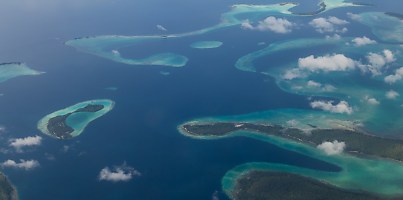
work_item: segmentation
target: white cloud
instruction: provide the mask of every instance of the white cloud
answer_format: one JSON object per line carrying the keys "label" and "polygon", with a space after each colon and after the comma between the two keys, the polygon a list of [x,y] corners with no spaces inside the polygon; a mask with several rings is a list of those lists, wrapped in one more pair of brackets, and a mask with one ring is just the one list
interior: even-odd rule
{"label": "white cloud", "polygon": [[377,42],[374,40],[372,40],[368,38],[365,36],[361,37],[357,37],[352,40],[352,42],[353,42],[355,46],[362,46],[371,44],[375,44]]}
{"label": "white cloud", "polygon": [[328,55],[316,58],[312,55],[309,56],[304,58],[299,58],[298,63],[299,68],[308,70],[313,72],[320,71],[344,71],[354,69],[356,65],[356,62],[352,59],[347,57],[342,54],[335,54],[333,55]]}
{"label": "white cloud", "polygon": [[391,91],[386,92],[385,96],[387,97],[385,98],[392,99],[396,99],[400,94],[393,90],[389,90]]}
{"label": "white cloud", "polygon": [[326,35],[325,38],[328,40],[340,40],[341,38],[342,37],[338,34],[334,34],[333,36]]}
{"label": "white cloud", "polygon": [[120,52],[117,50],[113,50],[111,51],[113,55],[120,55]]}
{"label": "white cloud", "polygon": [[251,24],[249,20],[246,20],[241,23],[241,27],[244,29],[248,29],[252,30],[255,29],[252,24]]}
{"label": "white cloud", "polygon": [[330,92],[336,90],[337,88],[332,85],[329,84],[325,84],[322,88],[322,90],[326,92]]}
{"label": "white cloud", "polygon": [[258,25],[255,28],[248,20],[243,22],[241,25],[242,28],[251,30],[270,31],[277,33],[282,33],[282,34],[291,32],[295,24],[291,22],[284,18],[278,18],[271,16],[263,20],[264,21],[259,21]]}
{"label": "white cloud", "polygon": [[40,165],[38,161],[34,160],[25,160],[21,159],[19,163],[13,160],[8,160],[2,163],[1,166],[5,168],[16,168],[20,169],[29,170],[33,169],[40,166],[38,165]]}
{"label": "white cloud", "polygon": [[389,50],[385,49],[383,52],[383,55],[381,54],[374,53],[370,52],[367,56],[368,61],[372,66],[381,67],[382,67],[387,64],[395,61],[394,54]]}
{"label": "white cloud", "polygon": [[349,12],[348,11],[347,16],[351,19],[356,21],[360,21],[361,20],[361,16],[360,15]]}
{"label": "white cloud", "polygon": [[368,104],[373,105],[379,105],[380,103],[378,100],[372,97],[369,97],[368,95],[364,97],[364,99]]}
{"label": "white cloud", "polygon": [[297,78],[302,78],[306,76],[305,74],[298,69],[297,68],[293,68],[295,69],[286,70],[284,74],[282,76],[283,79],[287,80],[291,80]]}
{"label": "white cloud", "polygon": [[333,101],[314,101],[310,103],[310,106],[315,109],[319,109],[330,112],[335,113],[341,113],[352,114],[353,112],[352,106],[351,108],[348,103],[349,102],[343,101],[341,101],[337,104],[333,105]]}
{"label": "white cloud", "polygon": [[307,87],[309,88],[318,90],[326,92],[334,91],[336,88],[333,86],[329,84],[322,84],[318,82],[312,81],[314,80],[309,80],[307,83]]}
{"label": "white cloud", "polygon": [[348,21],[340,19],[336,17],[332,16],[330,16],[329,18],[328,16],[328,21],[333,24],[338,25],[345,25],[349,23]]}
{"label": "white cloud", "polygon": [[342,29],[340,26],[348,24],[349,22],[345,20],[342,20],[336,17],[332,16],[331,17],[325,18],[322,17],[313,19],[309,24],[313,27],[314,27],[316,31],[320,33],[331,32],[338,32],[343,33],[347,31],[347,28],[343,27]]}
{"label": "white cloud", "polygon": [[383,71],[384,66],[395,61],[396,60],[392,51],[386,49],[381,53],[374,53],[370,52],[366,57],[368,61],[368,64],[366,65],[359,65],[359,68],[364,72],[369,72],[374,76],[378,76],[382,74],[382,69]]}
{"label": "white cloud", "polygon": [[320,88],[322,85],[323,84],[310,80],[307,82],[307,86],[313,88]]}
{"label": "white cloud", "polygon": [[389,75],[384,78],[384,81],[387,83],[392,84],[402,79],[403,77],[403,67],[401,67],[395,71],[395,74]]}
{"label": "white cloud", "polygon": [[335,155],[339,154],[343,152],[346,146],[345,142],[339,142],[336,140],[332,141],[334,142],[323,142],[323,143],[318,145],[317,148],[323,151],[328,155]]}
{"label": "white cloud", "polygon": [[130,181],[133,177],[142,175],[141,174],[141,173],[133,169],[132,167],[126,166],[126,164],[121,165],[123,166],[117,166],[112,169],[114,170],[112,170],[108,167],[103,168],[100,172],[98,178],[100,180],[102,180],[114,182],[125,182]]}
{"label": "white cloud", "polygon": [[386,48],[383,52],[385,57],[386,62],[389,63],[394,62],[396,60],[394,56],[393,52],[387,49]]}
{"label": "white cloud", "polygon": [[164,26],[160,25],[156,25],[157,29],[163,31],[167,31],[167,30]]}
{"label": "white cloud", "polygon": [[11,139],[9,145],[17,149],[21,149],[22,147],[31,146],[39,146],[41,144],[42,138],[43,137],[37,136],[28,136],[30,137],[21,138]]}

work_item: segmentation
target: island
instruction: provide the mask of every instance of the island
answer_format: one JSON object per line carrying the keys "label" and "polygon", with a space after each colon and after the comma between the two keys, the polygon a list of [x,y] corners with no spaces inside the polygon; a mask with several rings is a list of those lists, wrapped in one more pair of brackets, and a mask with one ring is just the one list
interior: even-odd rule
{"label": "island", "polygon": [[395,17],[401,20],[403,20],[403,14],[396,13],[392,12],[385,12],[385,14],[390,16]]}
{"label": "island", "polygon": [[89,123],[97,118],[102,116],[111,110],[114,106],[114,102],[110,100],[92,100],[79,103],[64,109],[55,112],[48,115],[41,119],[38,123],[38,129],[45,134],[58,139],[69,139],[80,135],[85,128]]}
{"label": "island", "polygon": [[189,136],[202,137],[218,137],[228,135],[237,131],[249,131],[276,136],[313,146],[315,147],[321,144],[325,141],[342,141],[346,143],[345,152],[355,155],[367,157],[373,156],[395,160],[403,162],[403,141],[394,139],[385,138],[368,134],[357,130],[339,129],[317,129],[316,125],[306,124],[314,129],[309,134],[297,128],[291,128],[275,125],[252,123],[230,122],[195,123],[193,122],[183,124],[178,128],[182,133]]}
{"label": "island", "polygon": [[245,174],[237,180],[235,191],[230,196],[235,200],[241,200],[245,199],[252,200],[302,200],[310,199],[343,200],[396,200],[402,198],[387,197],[383,197],[359,191],[350,191],[344,190],[314,179],[308,178],[298,175],[287,173],[267,171],[251,171]]}
{"label": "island", "polygon": [[31,75],[29,76],[35,75],[39,75],[45,73],[43,72],[37,71],[30,68],[24,63],[18,62],[13,62],[9,63],[1,63],[0,66],[0,83],[7,81],[7,80],[21,76],[26,76]]}
{"label": "island", "polygon": [[3,200],[18,200],[18,194],[16,188],[10,183],[8,179],[4,174],[0,173],[0,199]]}

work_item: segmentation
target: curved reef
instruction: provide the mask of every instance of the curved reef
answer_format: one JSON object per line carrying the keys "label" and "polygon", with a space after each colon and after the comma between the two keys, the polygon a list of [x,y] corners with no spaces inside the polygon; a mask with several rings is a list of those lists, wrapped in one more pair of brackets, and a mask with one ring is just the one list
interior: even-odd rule
{"label": "curved reef", "polygon": [[192,48],[201,49],[206,49],[217,48],[221,46],[222,46],[223,42],[217,41],[200,41],[198,42],[192,43],[191,46]]}
{"label": "curved reef", "polygon": [[[143,58],[126,58],[121,55],[119,51],[123,48],[160,40],[174,40],[180,38],[205,34],[214,31],[230,27],[240,25],[245,19],[254,22],[261,20],[262,16],[267,16],[271,15],[276,16],[299,16],[300,14],[291,12],[290,10],[299,4],[286,2],[288,3],[283,3],[264,5],[238,4],[232,6],[231,10],[222,14],[220,23],[203,29],[183,33],[166,35],[136,36],[128,36],[110,35],[76,38],[68,41],[64,44],[73,47],[79,51],[94,55],[117,62],[132,65],[155,65],[175,67],[182,67],[186,65],[189,59],[185,56],[170,52],[156,52],[156,53]],[[312,15],[322,13],[332,9],[350,6],[358,6],[351,3],[346,2],[343,0],[322,0],[319,5],[320,9],[311,13],[305,13],[302,15]]]}
{"label": "curved reef", "polygon": [[39,75],[44,73],[34,70],[30,68],[25,64],[23,63],[16,62],[14,63],[4,63],[0,64],[0,83],[8,80],[14,78],[21,76],[32,75]]}
{"label": "curved reef", "polygon": [[89,101],[85,101],[47,115],[38,122],[38,129],[45,134],[55,138],[62,139],[69,139],[80,135],[85,128],[89,123],[97,118],[102,116],[111,110],[114,106],[114,102],[110,100],[93,100]]}
{"label": "curved reef", "polygon": [[4,174],[0,173],[0,199],[3,200],[18,200],[18,194],[16,188],[10,183],[8,179]]}

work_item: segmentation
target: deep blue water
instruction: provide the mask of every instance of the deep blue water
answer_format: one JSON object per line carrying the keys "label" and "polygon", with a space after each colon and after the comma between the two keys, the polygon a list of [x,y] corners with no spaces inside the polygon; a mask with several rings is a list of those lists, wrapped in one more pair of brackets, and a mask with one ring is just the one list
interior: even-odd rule
{"label": "deep blue water", "polygon": [[[43,0],[35,3],[25,1],[0,3],[0,62],[21,61],[38,70],[48,72],[41,76],[16,78],[0,85],[0,92],[5,94],[0,100],[0,125],[6,126],[8,131],[1,136],[2,147],[7,148],[8,139],[36,135],[44,137],[43,143],[40,147],[21,153],[0,154],[0,161],[11,159],[35,159],[42,163],[40,167],[31,171],[8,169],[3,170],[17,187],[23,200],[52,199],[64,200],[97,199],[131,199],[210,199],[214,191],[219,191],[220,199],[226,199],[220,188],[221,177],[231,168],[242,163],[256,161],[266,161],[284,163],[324,170],[338,170],[334,166],[279,148],[270,144],[245,138],[205,141],[189,139],[179,134],[175,127],[180,123],[198,117],[240,114],[285,107],[306,108],[307,102],[305,97],[285,93],[276,86],[274,81],[260,74],[238,71],[234,66],[236,59],[259,48],[256,43],[271,41],[281,36],[257,34],[245,43],[246,34],[235,27],[201,36],[179,39],[173,44],[152,43],[143,51],[128,47],[122,53],[135,55],[158,49],[162,50],[169,49],[189,57],[189,62],[184,68],[172,68],[153,66],[129,66],[78,52],[63,45],[64,41],[80,36],[115,34],[123,35],[154,34],[160,33],[154,26],[162,24],[172,33],[189,31],[216,24],[221,13],[226,11],[233,3],[252,3],[256,1],[192,1],[178,0],[166,1],[156,0],[140,1],[118,0],[114,1],[100,0],[95,2]],[[82,101],[96,98],[109,98],[117,102],[114,110],[90,124],[82,135],[72,140],[60,141],[42,135],[36,128],[36,122],[46,114]],[[97,178],[99,171],[106,166],[120,165],[124,162],[140,171],[143,175],[126,183],[99,182]],[[207,50],[190,49],[189,45],[196,40],[212,39],[224,42],[222,48]],[[110,86],[118,87],[117,92],[103,89]],[[170,71],[170,76],[161,76],[160,71]],[[61,151],[65,145],[69,145],[69,152]],[[50,154],[55,160],[46,159]]]}

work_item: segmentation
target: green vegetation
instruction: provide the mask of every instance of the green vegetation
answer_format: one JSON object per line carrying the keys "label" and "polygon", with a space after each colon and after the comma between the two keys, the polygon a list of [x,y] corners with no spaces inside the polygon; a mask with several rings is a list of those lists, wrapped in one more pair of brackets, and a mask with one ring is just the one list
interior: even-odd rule
{"label": "green vegetation", "polygon": [[6,176],[0,173],[0,200],[18,200],[18,197],[16,189],[14,188],[8,180]]}
{"label": "green vegetation", "polygon": [[326,141],[330,141],[331,142],[335,140],[346,143],[345,151],[348,153],[364,156],[373,156],[401,161],[403,161],[403,141],[379,137],[370,135],[357,131],[338,129],[315,129],[314,125],[311,133],[306,133],[298,129],[292,128],[287,128],[277,125],[267,125],[251,123],[233,123],[229,122],[205,123],[194,123],[184,124],[181,129],[187,134],[195,136],[224,136],[236,131],[249,131],[278,136],[284,138],[307,144],[316,146]]}
{"label": "green vegetation", "polygon": [[96,112],[101,110],[105,107],[102,105],[98,105],[90,104],[82,108],[80,108],[73,112],[64,115],[58,116],[52,117],[54,118],[49,119],[48,123],[47,128],[51,134],[58,138],[63,139],[67,139],[72,138],[72,137],[71,133],[75,130],[74,129],[66,124],[66,119],[71,115],[75,113],[84,112]]}
{"label": "green vegetation", "polygon": [[307,200],[305,199],[314,200],[360,200],[396,200],[399,198],[393,198],[381,197],[357,191],[347,191],[313,179],[289,173],[264,171],[250,171],[237,180],[236,188],[231,195],[234,200]]}

